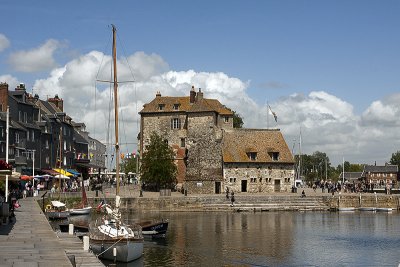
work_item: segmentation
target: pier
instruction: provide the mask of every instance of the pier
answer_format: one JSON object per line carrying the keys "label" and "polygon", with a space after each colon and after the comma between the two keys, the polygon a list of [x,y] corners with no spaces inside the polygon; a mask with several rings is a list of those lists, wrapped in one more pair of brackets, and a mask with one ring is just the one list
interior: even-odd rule
{"label": "pier", "polygon": [[74,260],[77,266],[105,266],[91,253],[83,250],[83,245],[79,238],[72,236],[59,236],[54,232],[47,219],[38,204],[36,198],[27,198],[18,200],[22,206],[15,211],[15,217],[7,224],[0,225],[0,266],[26,267],[47,266],[51,267],[55,266],[62,267],[73,266]]}

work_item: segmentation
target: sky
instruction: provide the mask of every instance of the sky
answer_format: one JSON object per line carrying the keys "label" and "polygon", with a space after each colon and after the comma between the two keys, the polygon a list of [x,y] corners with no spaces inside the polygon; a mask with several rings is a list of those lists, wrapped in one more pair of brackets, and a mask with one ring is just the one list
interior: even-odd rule
{"label": "sky", "polygon": [[[64,111],[77,122],[84,122],[91,136],[106,143],[111,142],[108,133],[110,91],[108,85],[97,81],[110,79],[111,23],[117,27],[118,64],[118,81],[126,81],[118,86],[122,123],[120,127],[121,140],[127,152],[136,150],[139,112],[144,104],[150,102],[158,90],[164,96],[188,96],[192,85],[203,90],[205,98],[214,98],[238,113],[243,119],[245,128],[280,128],[292,153],[311,154],[316,151],[326,153],[334,167],[344,160],[354,163],[380,165],[390,161],[391,155],[400,149],[400,34],[400,1],[386,1],[355,0],[349,1],[255,0],[149,1],[36,1],[1,1],[2,21],[0,31],[0,82],[7,82],[12,90],[20,83],[24,83],[28,91],[44,100],[57,94],[64,100]],[[268,104],[277,116],[277,123],[268,109]]]}

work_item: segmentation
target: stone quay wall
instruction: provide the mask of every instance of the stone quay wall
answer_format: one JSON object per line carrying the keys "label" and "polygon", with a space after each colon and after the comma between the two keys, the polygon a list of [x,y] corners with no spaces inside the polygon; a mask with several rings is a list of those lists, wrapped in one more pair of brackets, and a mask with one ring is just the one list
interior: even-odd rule
{"label": "stone quay wall", "polygon": [[[362,195],[360,204],[360,197],[356,195],[341,195],[339,201],[339,195],[327,195],[309,196],[302,198],[299,194],[287,195],[235,195],[235,202],[232,208],[230,199],[222,195],[216,195],[177,196],[143,197],[125,197],[121,198],[121,211],[129,210],[138,211],[162,211],[166,212],[171,211],[175,212],[202,211],[232,211],[232,209],[238,211],[266,211],[283,210],[287,211],[308,210],[334,210],[339,207],[338,202],[341,207],[389,207],[395,209],[399,209],[400,205],[400,196],[392,195],[380,195],[376,197],[373,195]],[[93,207],[97,206],[103,198],[92,197],[88,200]],[[114,204],[114,198],[106,198],[107,203]]]}

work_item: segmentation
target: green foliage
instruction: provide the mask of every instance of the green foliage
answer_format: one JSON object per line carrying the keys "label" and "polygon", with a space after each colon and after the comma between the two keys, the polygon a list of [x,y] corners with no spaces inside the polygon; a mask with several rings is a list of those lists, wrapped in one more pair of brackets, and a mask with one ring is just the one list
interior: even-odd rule
{"label": "green foliage", "polygon": [[242,127],[244,123],[242,118],[239,114],[234,111],[232,111],[233,113],[233,128],[242,128]]}
{"label": "green foliage", "polygon": [[174,162],[174,153],[171,147],[157,134],[153,132],[150,138],[150,143],[143,154],[141,161],[140,171],[142,184],[145,188],[143,189],[159,191],[161,189],[174,188],[177,182],[176,178],[177,168]]}
{"label": "green foliage", "polygon": [[392,153],[392,156],[390,160],[390,164],[393,165],[398,165],[400,169],[400,151],[395,152],[397,153]]}
{"label": "green foliage", "polygon": [[[325,180],[325,178],[329,179],[333,179],[335,175],[330,165],[329,157],[327,157],[326,153],[321,152],[317,151],[310,155],[305,154],[301,155],[301,176],[304,177],[306,182],[314,182],[320,180]],[[299,157],[297,154],[295,157],[296,167],[299,163]]]}
{"label": "green foliage", "polygon": [[134,159],[134,157],[129,158],[125,158],[121,164],[121,169],[124,173],[128,174],[129,172],[136,173],[137,161],[137,155]]}

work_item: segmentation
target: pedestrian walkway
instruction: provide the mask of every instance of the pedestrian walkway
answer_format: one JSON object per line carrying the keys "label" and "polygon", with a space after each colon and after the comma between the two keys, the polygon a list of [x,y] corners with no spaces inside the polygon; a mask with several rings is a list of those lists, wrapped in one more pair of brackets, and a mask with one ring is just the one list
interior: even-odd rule
{"label": "pedestrian walkway", "polygon": [[[15,211],[15,217],[6,225],[0,225],[0,267],[10,266],[17,267],[32,267],[41,266],[45,267],[62,266],[73,266],[66,253],[65,245],[56,235],[39,206],[35,198],[27,198],[18,200],[22,206]],[[76,243],[74,247],[83,249],[83,245]],[[96,266],[102,266],[100,264]]]}

